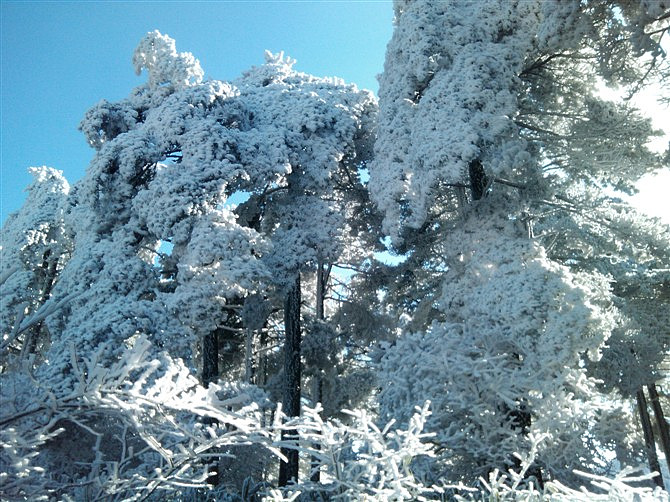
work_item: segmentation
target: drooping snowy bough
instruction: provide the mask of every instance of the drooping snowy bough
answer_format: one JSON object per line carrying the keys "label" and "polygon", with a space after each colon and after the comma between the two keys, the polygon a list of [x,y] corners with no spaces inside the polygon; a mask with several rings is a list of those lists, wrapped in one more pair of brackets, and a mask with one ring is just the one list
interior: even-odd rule
{"label": "drooping snowy bough", "polygon": [[630,190],[634,180],[658,167],[660,159],[643,146],[653,132],[648,121],[641,118],[627,104],[605,101],[597,95],[597,82],[623,86],[633,93],[646,83],[643,77],[657,74],[663,54],[659,41],[667,29],[667,5],[662,2],[620,2],[462,1],[399,1],[394,2],[395,30],[387,49],[385,69],[380,79],[380,119],[370,186],[372,198],[386,214],[385,231],[394,238],[404,226],[421,227],[446,185],[464,185],[481,194],[494,183],[507,181],[537,192],[532,195],[544,198],[547,182],[555,184],[554,188],[581,181]]}

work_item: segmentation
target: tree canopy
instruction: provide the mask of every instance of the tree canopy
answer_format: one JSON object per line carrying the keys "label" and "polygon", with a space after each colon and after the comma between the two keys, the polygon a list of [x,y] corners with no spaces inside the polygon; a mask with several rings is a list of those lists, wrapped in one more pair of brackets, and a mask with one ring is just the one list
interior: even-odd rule
{"label": "tree canopy", "polygon": [[[339,79],[300,74],[293,59],[272,52],[234,81],[205,80],[199,61],[156,30],[145,35],[131,61],[148,80],[119,102],[100,101],[86,113],[79,127],[95,153],[84,178],[70,188],[59,170],[35,167],[26,203],[2,228],[0,386],[2,390],[2,497],[23,500],[366,500],[523,499],[592,500],[667,499],[658,451],[670,459],[670,437],[664,413],[668,404],[670,227],[639,214],[623,201],[643,175],[667,167],[668,152],[653,152],[647,145],[658,132],[628,99],[669,75],[661,41],[670,28],[670,7],[659,2],[395,1],[395,31],[388,47],[378,98]],[[609,102],[598,89],[618,85],[625,98]]]}

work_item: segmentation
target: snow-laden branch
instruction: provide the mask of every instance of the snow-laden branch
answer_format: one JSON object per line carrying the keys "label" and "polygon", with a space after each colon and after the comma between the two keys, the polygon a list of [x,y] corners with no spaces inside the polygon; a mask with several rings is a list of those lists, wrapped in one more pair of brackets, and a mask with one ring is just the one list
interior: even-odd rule
{"label": "snow-laden branch", "polygon": [[27,330],[36,325],[55,313],[75,299],[80,296],[83,292],[75,292],[66,296],[57,302],[48,302],[42,305],[33,315],[26,319],[24,317],[25,304],[20,305],[17,314],[17,318],[15,322],[15,326],[12,332],[0,346],[0,351],[4,351],[17,337]]}
{"label": "snow-laden branch", "polygon": [[[218,449],[233,445],[262,445],[274,452],[269,432],[261,427],[261,412],[242,389],[228,399],[218,398],[222,387],[212,384],[205,390],[182,363],[160,354],[151,359],[151,344],[143,337],[139,337],[119,361],[106,367],[101,364],[106,347],[102,346],[88,359],[80,360],[73,346],[68,371],[73,378],[62,382],[41,382],[14,375],[6,375],[2,387],[3,409],[0,413],[0,437],[5,448],[0,455],[7,468],[2,474],[3,492],[7,497],[30,493],[33,499],[50,495],[79,498],[77,490],[86,485],[91,500],[106,499],[111,496],[137,501],[156,490],[177,490],[184,486],[206,487],[208,474],[205,459],[217,454]],[[90,446],[95,455],[89,464],[84,459],[77,469],[81,483],[76,483],[77,489],[67,487],[68,483],[51,480],[43,484],[37,474],[48,464],[51,447],[66,432],[69,437],[76,428],[91,437]],[[121,448],[100,440],[102,434],[109,434],[111,429],[120,442]],[[214,419],[214,425],[202,425],[205,418]],[[87,444],[87,440],[79,439],[81,445]]]}
{"label": "snow-laden branch", "polygon": [[149,33],[142,39],[133,56],[133,65],[138,76],[144,68],[149,72],[149,86],[156,87],[161,85],[170,84],[178,88],[198,84],[203,80],[204,74],[199,62],[191,53],[177,53],[175,41],[169,37],[155,30]]}
{"label": "snow-laden branch", "polygon": [[[426,485],[414,475],[412,462],[423,457],[434,457],[434,446],[429,442],[433,435],[423,432],[426,419],[430,414],[428,401],[422,408],[417,407],[413,416],[406,428],[396,428],[393,421],[381,428],[376,425],[373,417],[363,410],[342,410],[349,418],[347,423],[337,420],[324,420],[321,415],[322,410],[319,404],[314,408],[303,408],[302,417],[291,420],[283,426],[297,431],[297,439],[278,443],[283,447],[294,448],[318,461],[327,483],[313,483],[306,481],[292,487],[292,491],[310,492],[327,494],[335,500],[432,500],[444,491],[445,487]],[[287,500],[276,491],[271,493],[272,500]],[[290,496],[291,489],[285,494]]]}
{"label": "snow-laden branch", "polygon": [[1,275],[0,273],[0,286],[1,286],[13,275],[21,269],[20,265],[16,264],[2,273]]}

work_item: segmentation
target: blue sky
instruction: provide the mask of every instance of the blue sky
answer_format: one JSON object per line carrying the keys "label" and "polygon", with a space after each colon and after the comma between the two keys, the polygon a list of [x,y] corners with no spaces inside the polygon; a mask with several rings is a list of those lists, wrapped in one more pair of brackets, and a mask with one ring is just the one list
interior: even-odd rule
{"label": "blue sky", "polygon": [[24,190],[31,180],[27,167],[46,165],[62,170],[70,184],[82,177],[94,154],[77,127],[86,110],[103,98],[111,102],[124,98],[132,88],[144,83],[144,77],[135,76],[131,61],[133,50],[146,32],[157,29],[176,40],[178,52],[191,51],[200,61],[208,79],[233,80],[249,67],[264,63],[264,50],[281,51],[297,60],[296,70],[320,76],[338,76],[361,87],[377,91],[376,75],[382,71],[386,44],[392,35],[392,1],[212,1],[206,2],[110,1],[58,1],[26,2],[1,0],[1,69],[0,222],[21,206],[25,197]]}

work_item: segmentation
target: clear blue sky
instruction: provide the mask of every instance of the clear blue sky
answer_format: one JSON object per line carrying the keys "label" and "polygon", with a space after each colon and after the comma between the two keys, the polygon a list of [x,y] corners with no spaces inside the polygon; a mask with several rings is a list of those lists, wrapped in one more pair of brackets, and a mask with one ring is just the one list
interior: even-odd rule
{"label": "clear blue sky", "polygon": [[26,2],[0,0],[1,16],[1,70],[0,221],[19,208],[25,199],[24,189],[32,179],[25,170],[30,166],[47,165],[62,170],[71,184],[82,177],[94,153],[76,127],[86,110],[103,98],[111,102],[124,98],[132,88],[143,83],[145,78],[135,76],[131,62],[133,50],[145,33],[156,29],[176,40],[178,52],[191,51],[200,61],[208,79],[233,80],[249,67],[263,63],[264,50],[281,51],[297,60],[296,70],[320,76],[338,76],[361,87],[377,91],[376,75],[382,71],[386,44],[392,33],[392,1],[212,1],[206,2],[114,1],[58,1]]}

